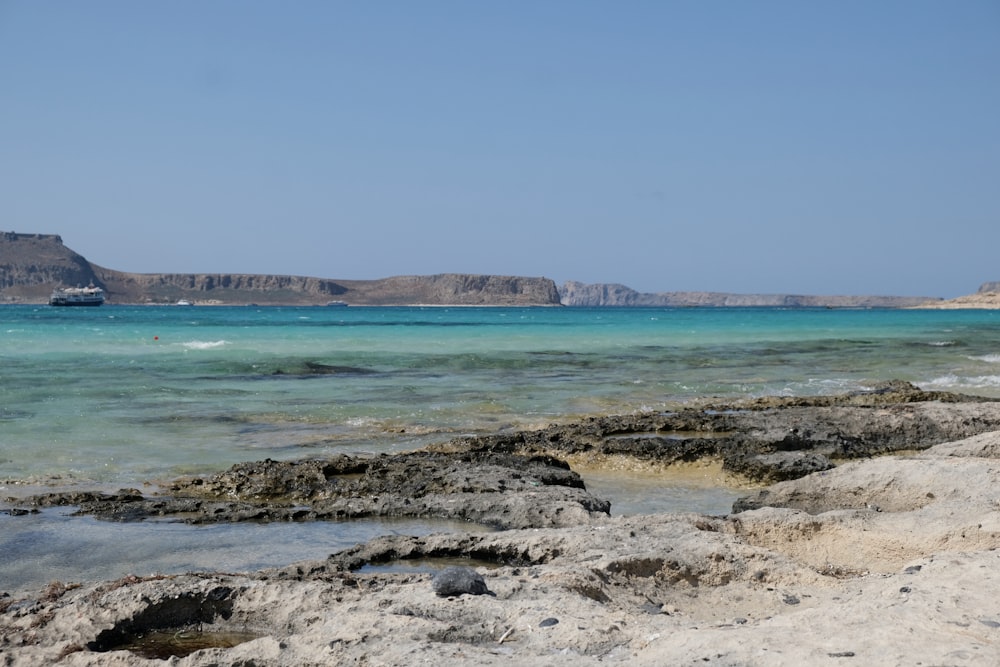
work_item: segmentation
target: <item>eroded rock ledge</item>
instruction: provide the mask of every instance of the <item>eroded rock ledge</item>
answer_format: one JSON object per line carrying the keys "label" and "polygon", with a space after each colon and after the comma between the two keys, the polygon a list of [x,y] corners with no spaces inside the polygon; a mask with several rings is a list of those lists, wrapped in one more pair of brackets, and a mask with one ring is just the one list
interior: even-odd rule
{"label": "eroded rock ledge", "polygon": [[772,483],[834,468],[838,463],[901,451],[913,451],[1000,428],[998,403],[964,395],[922,391],[907,383],[891,382],[869,391],[836,396],[764,398],[723,405],[710,402],[672,412],[597,417],[571,424],[505,434],[457,438],[426,451],[366,458],[346,456],[285,462],[267,460],[240,464],[212,477],[179,479],[167,487],[170,494],[148,497],[133,489],[114,494],[56,493],[24,499],[28,506],[76,505],[80,513],[120,522],[152,517],[183,516],[187,523],[334,520],[380,517],[435,517],[470,521],[502,529],[573,525],[609,511],[609,501],[593,497],[565,460],[595,463],[624,459],[660,466],[710,459],[722,461],[723,470],[748,482]]}
{"label": "eroded rock ledge", "polygon": [[[315,561],[248,574],[195,574],[124,579],[105,583],[55,583],[37,595],[0,598],[0,647],[5,665],[163,665],[121,648],[120,637],[163,630],[239,633],[249,640],[230,648],[217,644],[171,662],[178,665],[481,664],[567,665],[594,664],[824,665],[995,664],[1000,653],[1000,613],[995,598],[1000,576],[1000,402],[928,393],[897,383],[866,394],[810,399],[774,399],[723,406],[710,404],[666,414],[598,418],[528,433],[457,439],[435,451],[374,458],[244,464],[203,480],[177,480],[169,498],[123,492],[120,498],[36,497],[36,504],[76,502],[95,515],[129,520],[176,510],[169,503],[202,503],[198,520],[327,519],[362,513],[416,512],[465,518],[504,528],[500,532],[386,536]],[[736,471],[741,447],[758,459],[748,470],[772,470],[771,456],[823,456],[832,466],[797,476],[779,464],[781,481],[743,498],[733,514],[713,517],[691,514],[609,517],[605,503],[587,494],[576,474],[556,456],[623,457],[669,461],[718,456]],[[474,566],[490,595],[439,596],[432,584],[432,571],[380,571],[377,566],[429,560]]]}

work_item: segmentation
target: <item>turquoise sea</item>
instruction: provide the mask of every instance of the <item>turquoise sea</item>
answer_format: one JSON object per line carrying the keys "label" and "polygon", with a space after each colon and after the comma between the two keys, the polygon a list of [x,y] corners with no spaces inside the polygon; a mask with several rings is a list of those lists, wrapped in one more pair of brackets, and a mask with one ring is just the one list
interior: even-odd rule
{"label": "turquoise sea", "polygon": [[[62,308],[0,305],[0,498],[68,486],[137,487],[185,474],[210,473],[242,461],[408,450],[459,435],[542,425],[583,415],[662,409],[691,398],[840,393],[896,377],[924,387],[1000,397],[1000,311],[902,310],[592,308],[136,307]],[[0,514],[0,548],[9,556],[47,548],[43,534],[66,517],[39,516],[35,542],[18,532],[30,520]],[[6,579],[20,584],[26,569]],[[0,556],[0,591],[4,585],[4,563]]]}

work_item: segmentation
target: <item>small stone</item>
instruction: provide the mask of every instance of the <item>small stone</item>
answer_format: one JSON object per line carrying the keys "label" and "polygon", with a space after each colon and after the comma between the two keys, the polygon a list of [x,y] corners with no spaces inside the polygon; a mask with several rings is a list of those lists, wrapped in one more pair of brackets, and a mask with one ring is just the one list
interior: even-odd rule
{"label": "small stone", "polygon": [[468,567],[449,567],[436,574],[432,583],[433,588],[437,595],[443,597],[459,596],[463,594],[478,595],[488,594],[494,595],[487,587],[484,579],[481,574]]}
{"label": "small stone", "polygon": [[796,605],[800,603],[800,599],[797,596],[789,594],[785,594],[783,597],[783,603],[790,605]]}
{"label": "small stone", "polygon": [[558,619],[551,617],[545,619],[539,623],[539,627],[548,627],[553,626],[559,623]]}

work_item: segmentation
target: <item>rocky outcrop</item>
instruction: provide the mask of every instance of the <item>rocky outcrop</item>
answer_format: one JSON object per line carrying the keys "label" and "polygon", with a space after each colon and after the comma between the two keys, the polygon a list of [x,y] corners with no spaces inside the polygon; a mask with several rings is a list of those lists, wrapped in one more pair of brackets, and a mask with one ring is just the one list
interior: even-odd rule
{"label": "rocky outcrop", "polygon": [[44,303],[55,287],[93,284],[104,289],[110,303],[168,304],[184,299],[197,303],[283,305],[320,305],[336,300],[355,305],[559,305],[559,296],[555,283],[547,278],[535,277],[455,274],[392,277],[378,280],[335,280],[303,276],[248,274],[145,274],[121,272],[95,265],[65,246],[59,235],[0,233],[0,300],[8,302]]}
{"label": "rocky outcrop", "polygon": [[702,405],[667,413],[653,412],[590,418],[580,422],[526,431],[456,438],[450,445],[461,450],[481,453],[560,457],[575,463],[599,463],[624,457],[660,466],[709,460],[721,461],[723,470],[748,481],[768,483],[796,478],[834,467],[839,462],[928,447],[938,443],[967,437],[989,430],[1000,430],[1000,403],[976,397],[944,392],[925,392],[906,382],[892,381],[867,391],[833,396],[799,397],[767,397],[734,403]]}
{"label": "rocky outcrop", "polygon": [[871,308],[898,308],[918,306],[936,300],[929,297],[873,296],[828,296],[777,294],[745,294],[710,292],[675,292],[641,293],[621,284],[586,284],[569,280],[560,289],[560,300],[563,305],[596,307],[600,306],[643,307],[790,307]]}
{"label": "rocky outcrop", "polygon": [[373,281],[341,281],[350,291],[343,296],[350,303],[352,297],[372,305],[434,304],[477,305],[559,305],[559,294],[555,283],[547,278],[462,274],[439,274],[427,276],[399,276]]}
{"label": "rocky outcrop", "polygon": [[103,286],[93,266],[83,257],[63,245],[62,240],[58,235],[44,234],[27,234],[3,231],[0,235],[0,300],[46,301],[53,288],[60,286],[73,286],[93,284]]}
{"label": "rocky outcrop", "polygon": [[136,521],[153,518],[182,517],[191,524],[290,521],[334,521],[381,517],[436,518],[466,521],[499,529],[569,526],[609,512],[611,503],[587,493],[581,477],[560,460],[542,456],[523,456],[500,453],[415,452],[371,459],[343,455],[327,459],[283,462],[269,460],[240,464],[211,477],[178,480],[170,484],[171,497],[144,497],[136,490],[122,490],[114,494],[82,493],[53,493],[34,497],[30,501],[35,507],[76,505],[79,512],[112,521]]}
{"label": "rocky outcrop", "polygon": [[921,304],[916,307],[932,309],[1000,309],[1000,282],[987,282],[982,284],[976,293],[962,296],[952,299]]}
{"label": "rocky outcrop", "polygon": [[341,297],[348,289],[334,281],[302,276],[243,274],[140,274],[120,272],[95,266],[99,280],[114,303],[172,303],[180,299],[187,299],[193,302],[210,302],[232,304],[258,303],[269,304],[317,304]]}
{"label": "rocky outcrop", "polygon": [[[1000,618],[995,595],[1000,586],[1000,464],[997,402],[946,402],[898,385],[887,392],[831,397],[809,415],[797,410],[813,399],[776,399],[760,429],[843,430],[861,420],[830,420],[826,407],[869,407],[865,421],[871,442],[893,437],[915,403],[925,403],[920,416],[933,418],[906,436],[916,453],[862,458],[752,492],[729,515],[655,514],[610,517],[602,507],[580,505],[587,498],[575,474],[557,460],[465,450],[451,455],[402,454],[365,462],[348,457],[325,461],[249,464],[206,479],[194,498],[213,513],[217,503],[270,504],[301,513],[344,492],[370,508],[392,494],[419,504],[437,496],[437,508],[460,513],[487,507],[500,531],[458,531],[420,536],[394,532],[317,559],[249,573],[138,574],[104,582],[52,582],[42,590],[0,592],[0,663],[14,667],[56,664],[83,666],[175,664],[191,667],[359,664],[538,665],[834,665],[997,664]],[[762,403],[729,405],[729,415],[766,408]],[[979,434],[930,446],[930,442],[971,429]],[[721,413],[716,406],[705,409],[705,419]],[[580,424],[580,437],[599,423]]]}
{"label": "rocky outcrop", "polygon": [[138,491],[123,491],[114,496],[49,494],[28,499],[32,506],[76,505],[80,512],[118,521],[182,515],[188,523],[357,519],[380,516],[458,519],[505,529],[564,525],[583,516],[609,513],[607,502],[589,496],[582,481],[565,461],[595,465],[624,458],[643,465],[667,466],[717,460],[725,472],[752,483],[769,483],[799,478],[849,461],[905,451],[909,452],[1000,429],[1000,401],[946,392],[925,392],[905,382],[894,381],[868,391],[832,396],[763,398],[723,404],[707,403],[673,412],[649,412],[588,418],[579,422],[529,430],[478,436],[461,436],[425,451],[370,458],[346,456],[287,462],[269,460],[240,464],[214,476],[178,480],[163,487],[173,496],[145,498]]}

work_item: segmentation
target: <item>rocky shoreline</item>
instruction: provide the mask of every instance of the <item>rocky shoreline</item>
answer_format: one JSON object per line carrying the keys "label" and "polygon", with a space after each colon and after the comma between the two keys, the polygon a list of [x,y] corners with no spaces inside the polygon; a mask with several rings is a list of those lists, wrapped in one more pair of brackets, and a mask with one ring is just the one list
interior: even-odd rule
{"label": "rocky shoreline", "polygon": [[[920,390],[905,383],[889,383],[866,393],[808,398],[769,398],[721,404],[710,399],[669,412],[600,417],[538,430],[455,439],[423,451],[366,458],[342,456],[319,460],[250,462],[209,477],[178,479],[155,496],[128,489],[115,493],[52,493],[17,499],[11,512],[28,513],[47,506],[72,505],[81,513],[111,521],[174,520],[196,523],[255,521],[325,521],[375,517],[455,518],[496,529],[423,536],[390,535],[332,554],[329,558],[251,573],[197,573],[126,578],[109,582],[57,582],[31,594],[0,594],[0,665],[157,665],[164,656],[177,665],[633,664],[791,665],[808,664],[996,664],[1000,658],[1000,483],[1000,401]],[[575,465],[673,466],[708,461],[718,463],[726,474],[760,485],[726,515],[668,514],[611,517],[609,501],[588,493]]]}

